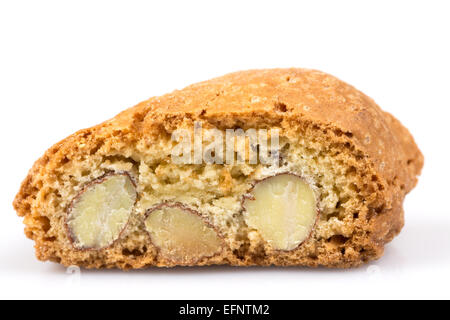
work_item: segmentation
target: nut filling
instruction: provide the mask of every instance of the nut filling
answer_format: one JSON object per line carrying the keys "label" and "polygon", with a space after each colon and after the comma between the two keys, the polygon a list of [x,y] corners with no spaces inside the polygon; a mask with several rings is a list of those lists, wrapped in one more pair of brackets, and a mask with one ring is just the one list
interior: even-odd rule
{"label": "nut filling", "polygon": [[99,249],[107,247],[111,245],[119,238],[121,233],[126,226],[135,204],[137,197],[136,189],[130,177],[127,173],[119,173],[117,174],[109,174],[92,182],[83,189],[75,198],[70,207],[67,222],[68,231],[74,247],[81,249]]}
{"label": "nut filling", "polygon": [[243,205],[245,210],[244,214],[246,222],[250,228],[256,229],[267,243],[275,250],[285,250],[287,251],[295,249],[305,241],[309,236],[315,224],[318,214],[316,200],[314,192],[308,184],[301,178],[292,174],[281,174],[263,180],[257,183],[251,191],[249,196],[244,199]]}
{"label": "nut filling", "polygon": [[159,248],[161,255],[175,263],[187,265],[192,264],[203,258],[211,257],[219,253],[223,247],[223,241],[214,228],[210,225],[195,211],[184,207],[180,204],[163,204],[151,210],[148,214],[145,225],[148,232],[154,245]]}

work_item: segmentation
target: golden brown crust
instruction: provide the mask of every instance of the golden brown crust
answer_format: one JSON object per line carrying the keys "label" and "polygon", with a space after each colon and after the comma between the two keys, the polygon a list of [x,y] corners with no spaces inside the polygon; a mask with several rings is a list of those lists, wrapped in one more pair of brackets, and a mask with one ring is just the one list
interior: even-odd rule
{"label": "golden brown crust", "polygon": [[[291,128],[302,126],[320,133],[322,140],[351,154],[355,160],[354,165],[367,175],[363,184],[366,193],[367,211],[359,213],[359,218],[355,219],[355,233],[352,241],[362,248],[359,253],[349,248],[341,258],[331,255],[322,254],[319,259],[293,252],[288,256],[269,256],[262,259],[238,259],[232,255],[198,264],[227,263],[237,265],[299,265],[341,267],[350,267],[382,255],[384,244],[392,239],[403,227],[402,203],[405,195],[415,186],[423,164],[423,157],[407,129],[391,115],[382,111],[373,100],[351,86],[330,75],[315,70],[297,69],[273,69],[269,70],[254,70],[232,73],[219,78],[191,85],[184,89],[145,101],[123,112],[114,118],[99,125],[76,133],[53,146],[34,164],[14,201],[14,207],[19,215],[24,217],[26,235],[35,240],[38,258],[60,262],[62,258],[55,255],[52,250],[53,245],[46,234],[52,223],[43,213],[46,207],[46,196],[64,164],[83,154],[94,154],[100,150],[118,149],[117,145],[132,144],[139,140],[156,141],[162,135],[168,135],[183,123],[199,120],[221,129],[239,127],[244,129],[278,126],[288,133],[297,134]],[[165,265],[155,260],[149,252],[146,260],[122,259],[122,263],[100,261],[101,258],[79,262],[75,259],[62,260],[63,264],[76,263],[88,267],[107,267],[136,268],[151,265]],[[317,250],[327,250],[325,245]],[[341,245],[338,241],[329,245]]]}

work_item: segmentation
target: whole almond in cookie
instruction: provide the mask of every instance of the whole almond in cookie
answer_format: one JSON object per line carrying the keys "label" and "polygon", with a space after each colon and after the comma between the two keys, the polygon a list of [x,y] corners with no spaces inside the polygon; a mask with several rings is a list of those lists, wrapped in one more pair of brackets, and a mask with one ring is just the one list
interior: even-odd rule
{"label": "whole almond in cookie", "polygon": [[149,212],[145,222],[146,229],[149,233],[153,244],[158,248],[164,257],[176,263],[183,264],[193,264],[203,258],[213,256],[222,250],[223,246],[223,241],[214,228],[202,218],[200,214],[179,204],[163,204],[153,209]]}
{"label": "whole almond in cookie", "polygon": [[280,250],[294,250],[306,240],[312,231],[317,219],[318,213],[316,197],[312,188],[302,179],[295,175],[286,173],[270,177],[256,183],[249,195],[245,197],[243,206],[245,210],[245,218],[249,227],[257,230],[273,249]]}
{"label": "whole almond in cookie", "polygon": [[119,174],[109,174],[97,179],[90,183],[76,196],[71,205],[68,212],[67,223],[67,228],[74,247],[82,249],[99,249],[107,247],[113,244],[119,237],[126,225],[132,212],[137,196],[135,187],[129,175],[124,173]]}

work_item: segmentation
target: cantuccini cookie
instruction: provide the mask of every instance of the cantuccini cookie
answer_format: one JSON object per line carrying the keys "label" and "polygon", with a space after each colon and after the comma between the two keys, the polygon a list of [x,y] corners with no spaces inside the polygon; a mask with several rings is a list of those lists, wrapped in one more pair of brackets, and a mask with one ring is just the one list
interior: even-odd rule
{"label": "cantuccini cookie", "polygon": [[404,223],[403,202],[405,195],[415,186],[423,164],[423,157],[407,129],[391,115],[381,110],[373,100],[351,86],[323,72],[302,69],[273,69],[236,72],[147,100],[101,124],[75,133],[52,147],[34,164],[15,199],[14,208],[24,218],[25,234],[34,240],[38,259],[91,268],[116,268],[129,269],[153,266],[198,266],[218,264],[241,266],[257,265],[351,267],[380,257],[386,244],[399,233]]}

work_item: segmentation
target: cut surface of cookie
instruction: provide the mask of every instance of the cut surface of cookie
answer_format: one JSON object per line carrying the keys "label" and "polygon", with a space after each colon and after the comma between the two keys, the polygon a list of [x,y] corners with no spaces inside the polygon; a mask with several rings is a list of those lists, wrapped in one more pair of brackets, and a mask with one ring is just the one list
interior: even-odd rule
{"label": "cut surface of cookie", "polygon": [[292,174],[281,174],[262,180],[256,184],[244,201],[245,215],[247,223],[250,227],[256,229],[269,244],[276,250],[292,250],[296,248],[308,238],[315,224],[318,214],[317,204],[314,192],[310,186],[301,178]]}
{"label": "cut surface of cookie", "polygon": [[151,210],[145,222],[146,228],[150,235],[153,244],[160,249],[161,254],[166,258],[176,263],[183,264],[192,264],[201,259],[211,257],[220,252],[223,247],[223,242],[214,228],[210,225],[196,212],[190,209],[185,208],[180,204],[165,204]]}
{"label": "cut surface of cookie", "polygon": [[119,174],[109,174],[90,183],[76,196],[69,210],[67,225],[74,247],[82,249],[99,249],[107,247],[113,244],[119,237],[126,225],[132,212],[137,196],[135,187],[129,175],[124,173]]}

